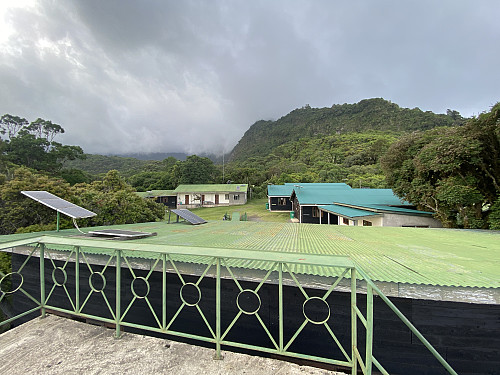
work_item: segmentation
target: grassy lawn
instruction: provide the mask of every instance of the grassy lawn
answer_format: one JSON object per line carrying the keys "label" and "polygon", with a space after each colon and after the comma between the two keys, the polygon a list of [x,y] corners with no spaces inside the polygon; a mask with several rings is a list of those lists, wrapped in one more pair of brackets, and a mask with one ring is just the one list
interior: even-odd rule
{"label": "grassy lawn", "polygon": [[244,205],[229,206],[189,209],[194,213],[206,220],[221,220],[226,213],[232,217],[233,212],[239,212],[241,218],[246,213],[249,221],[280,222],[287,222],[290,220],[290,216],[289,212],[272,213],[265,208],[267,201],[266,197],[261,199],[253,199],[249,201]]}

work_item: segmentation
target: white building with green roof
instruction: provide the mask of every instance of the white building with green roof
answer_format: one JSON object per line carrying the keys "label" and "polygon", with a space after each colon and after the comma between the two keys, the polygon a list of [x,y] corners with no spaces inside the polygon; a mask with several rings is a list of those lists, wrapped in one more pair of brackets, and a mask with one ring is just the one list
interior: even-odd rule
{"label": "white building with green roof", "polygon": [[247,203],[248,188],[248,184],[181,184],[174,191],[177,198],[177,208],[211,207],[220,206],[241,205]]}

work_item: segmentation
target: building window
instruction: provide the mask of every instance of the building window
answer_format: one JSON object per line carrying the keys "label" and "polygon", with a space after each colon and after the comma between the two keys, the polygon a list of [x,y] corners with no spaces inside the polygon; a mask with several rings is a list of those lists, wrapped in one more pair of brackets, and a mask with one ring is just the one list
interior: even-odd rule
{"label": "building window", "polygon": [[286,199],[287,198],[278,198],[278,205],[279,205],[283,206],[287,204]]}
{"label": "building window", "polygon": [[320,216],[319,213],[320,212],[318,207],[314,206],[312,208],[312,216],[314,217],[318,217]]}
{"label": "building window", "polygon": [[363,220],[363,226],[372,226],[372,222],[371,221]]}
{"label": "building window", "polygon": [[345,225],[349,225],[349,219],[347,218],[343,218],[343,224]]}
{"label": "building window", "polygon": [[234,201],[239,200],[239,194],[234,194],[233,199],[236,200]]}
{"label": "building window", "polygon": [[225,200],[228,201],[229,199],[229,194],[225,194]]}

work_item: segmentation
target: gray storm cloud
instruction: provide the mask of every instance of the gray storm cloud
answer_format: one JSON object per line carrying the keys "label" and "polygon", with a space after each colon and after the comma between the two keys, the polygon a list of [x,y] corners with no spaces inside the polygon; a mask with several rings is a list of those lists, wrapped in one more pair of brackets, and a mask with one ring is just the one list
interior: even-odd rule
{"label": "gray storm cloud", "polygon": [[62,142],[80,145],[89,153],[166,152],[228,152],[253,122],[262,119],[275,119],[304,104],[318,107],[381,96],[402,106],[443,113],[448,107],[468,116],[485,111],[499,99],[500,76],[498,72],[500,29],[496,17],[500,10],[498,1],[322,1],[131,1],[72,1],[58,2],[41,0],[21,7],[4,8],[4,20],[11,28],[11,34],[0,43],[0,111],[25,117],[30,121],[40,117],[59,123],[67,130]]}

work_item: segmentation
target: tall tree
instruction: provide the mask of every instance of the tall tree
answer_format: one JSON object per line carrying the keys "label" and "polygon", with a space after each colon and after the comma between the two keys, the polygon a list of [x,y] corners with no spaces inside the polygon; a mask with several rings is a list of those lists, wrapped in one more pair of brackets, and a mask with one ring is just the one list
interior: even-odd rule
{"label": "tall tree", "polygon": [[0,119],[0,134],[5,135],[10,139],[15,136],[16,136],[17,132],[23,128],[28,126],[28,121],[25,119],[17,116],[13,116],[9,114],[4,114]]}
{"label": "tall tree", "polygon": [[175,185],[182,184],[205,184],[214,182],[216,179],[217,169],[214,164],[213,161],[206,157],[200,157],[196,155],[191,155],[184,161],[178,161],[172,171],[172,177]]}
{"label": "tall tree", "polygon": [[0,134],[7,138],[1,140],[0,149],[3,159],[18,165],[21,165],[38,170],[47,171],[52,173],[57,172],[61,169],[65,161],[84,157],[83,150],[78,146],[63,145],[53,140],[59,134],[64,133],[64,129],[59,125],[40,118],[30,123],[25,119],[7,114],[1,117],[0,122]]}

